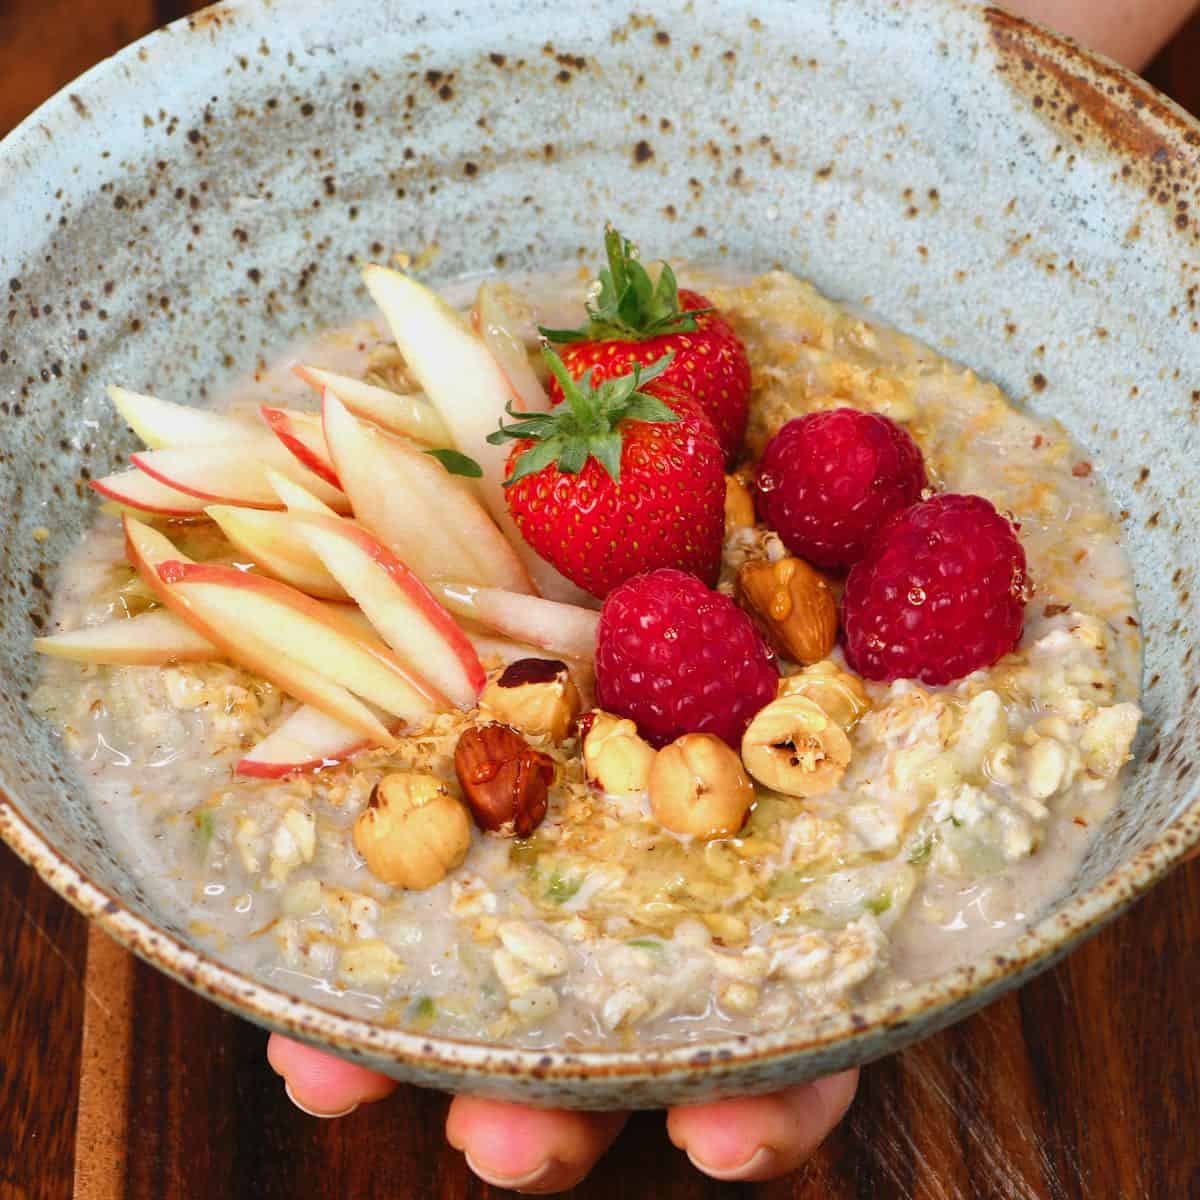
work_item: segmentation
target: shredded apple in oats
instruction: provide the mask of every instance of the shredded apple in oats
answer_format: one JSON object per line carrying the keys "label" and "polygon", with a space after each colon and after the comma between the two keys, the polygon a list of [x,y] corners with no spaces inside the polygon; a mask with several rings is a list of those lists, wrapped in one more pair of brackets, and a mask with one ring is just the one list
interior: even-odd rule
{"label": "shredded apple in oats", "polygon": [[[564,272],[480,286],[469,320],[405,277],[374,268],[367,283],[386,318],[322,334],[299,351],[304,367],[268,371],[209,412],[113,389],[118,411],[148,446],[132,468],[98,483],[108,505],[61,574],[39,703],[75,754],[98,816],[139,876],[197,941],[270,982],[400,1027],[529,1046],[603,1046],[697,1040],[760,1028],[798,1027],[862,999],[889,995],[1013,937],[1057,896],[1115,801],[1138,723],[1139,635],[1128,563],[1099,479],[1062,430],[1014,408],[993,384],[780,271],[751,279],[642,269],[631,247],[610,235],[608,269],[596,287]],[[843,652],[839,601],[859,570],[817,574],[788,535],[754,516],[754,465],[789,420],[845,407],[886,418],[918,447],[930,496],[961,493],[989,500],[1026,560],[1008,603],[1023,606],[1023,632],[1006,654],[946,684],[863,676]],[[597,695],[626,697],[642,680],[606,678],[609,575],[652,543],[631,519],[578,571],[569,554],[544,559],[545,505],[585,488],[597,522],[651,509],[635,489],[679,459],[690,473],[686,529],[664,509],[653,550],[713,588],[703,619],[750,639],[754,678],[771,682],[734,737],[677,748],[719,717],[662,683],[674,729],[662,736],[636,710],[597,712]],[[585,357],[634,341],[642,368],[597,368],[575,397]],[[692,372],[723,383],[683,399],[669,372],[693,352],[712,355]],[[815,616],[789,620],[768,586],[797,577]],[[717,648],[671,646],[684,621],[647,649],[649,674],[683,649],[699,663]],[[553,359],[539,354],[537,328],[583,326]],[[546,419],[547,395],[567,400]]]}

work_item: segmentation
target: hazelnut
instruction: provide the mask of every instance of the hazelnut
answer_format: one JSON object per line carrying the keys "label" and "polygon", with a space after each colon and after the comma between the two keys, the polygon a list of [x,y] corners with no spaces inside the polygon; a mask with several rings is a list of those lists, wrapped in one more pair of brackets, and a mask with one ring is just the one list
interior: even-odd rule
{"label": "hazelnut", "polygon": [[734,835],[742,827],[754,799],[754,789],[737,755],[723,740],[712,734],[694,733],[685,735],[658,752],[650,773],[649,786],[650,804],[655,816],[663,826],[677,833],[708,839]]}
{"label": "hazelnut", "polygon": [[845,731],[813,701],[801,695],[789,695],[772,702],[757,714],[748,727],[742,741],[742,759],[748,771],[763,785],[785,794],[798,797],[812,797],[823,794],[838,783],[851,759],[851,745]]}
{"label": "hazelnut", "polygon": [[771,643],[785,656],[801,664],[812,664],[828,657],[836,642],[838,623],[836,597],[827,579],[799,558],[788,557],[775,562],[757,560],[744,564],[737,575],[737,599]]}
{"label": "hazelnut", "polygon": [[579,724],[583,730],[582,753],[587,778],[604,792],[614,795],[625,795],[646,791],[657,751],[638,735],[635,722],[598,710],[586,715]]}
{"label": "hazelnut", "polygon": [[464,861],[471,843],[470,823],[465,810],[443,782],[430,775],[418,773],[394,773],[381,779],[354,825],[353,841],[371,873],[387,884],[420,891],[433,886]]}
{"label": "hazelnut", "polygon": [[478,701],[481,710],[530,737],[546,736],[556,743],[564,740],[570,731],[582,705],[579,692],[565,664],[557,660],[527,658],[514,661],[494,680],[487,685]]}
{"label": "hazelnut", "polygon": [[726,484],[724,510],[725,518],[725,531],[727,535],[739,529],[755,527],[756,517],[752,494],[745,479],[739,474],[726,475]]}
{"label": "hazelnut", "polygon": [[861,679],[843,670],[834,661],[826,660],[811,665],[797,674],[780,680],[779,697],[798,695],[810,699],[844,730],[847,734],[872,706]]}
{"label": "hazelnut", "polygon": [[547,811],[549,787],[556,778],[556,765],[551,757],[530,747],[521,735],[507,725],[493,723],[468,729],[460,736],[454,755],[455,769],[467,804],[479,828],[508,837],[527,837],[543,820]]}

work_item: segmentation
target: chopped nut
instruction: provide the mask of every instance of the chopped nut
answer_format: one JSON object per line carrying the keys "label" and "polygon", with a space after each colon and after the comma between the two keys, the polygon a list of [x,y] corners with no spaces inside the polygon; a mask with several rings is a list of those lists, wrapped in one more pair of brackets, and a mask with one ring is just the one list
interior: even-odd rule
{"label": "chopped nut", "polygon": [[713,734],[694,733],[685,735],[658,752],[650,774],[649,789],[651,808],[661,824],[674,832],[708,839],[733,835],[742,827],[754,799],[754,789],[736,753]]}
{"label": "chopped nut", "polygon": [[498,935],[505,949],[513,956],[540,977],[551,977],[564,974],[567,970],[569,961],[565,949],[556,939],[526,923],[518,921],[505,921],[498,926]]}
{"label": "chopped nut", "polygon": [[759,712],[746,730],[742,744],[742,758],[748,771],[762,784],[784,794],[801,797],[812,797],[823,794],[838,783],[850,762],[852,751],[847,734],[817,704],[803,696],[794,695],[778,699]]}
{"label": "chopped nut", "polygon": [[479,708],[529,737],[546,736],[559,743],[567,737],[581,708],[580,694],[565,664],[557,660],[526,658],[511,663],[499,677],[488,684],[480,697]]}
{"label": "chopped nut", "polygon": [[799,673],[780,680],[778,697],[800,695],[811,700],[848,733],[872,706],[861,679],[843,670],[832,660],[824,660],[807,667]]}
{"label": "chopped nut", "polygon": [[532,749],[518,733],[507,725],[494,723],[465,730],[459,739],[454,755],[455,769],[468,806],[481,829],[508,837],[528,837],[544,818],[548,803],[548,790],[556,776],[556,764],[548,755]]}
{"label": "chopped nut", "polygon": [[354,844],[366,861],[369,871],[386,884],[418,890],[431,887],[464,861],[470,844],[470,824],[465,811],[442,782],[430,774],[398,773],[383,777],[373,792],[367,808],[359,815],[354,827]]}
{"label": "chopped nut", "polygon": [[744,478],[738,473],[726,475],[726,485],[724,509],[726,535],[739,529],[750,528],[756,525],[756,517],[752,495]]}
{"label": "chopped nut", "polygon": [[648,788],[650,774],[657,753],[638,733],[634,721],[597,710],[586,715],[580,726],[584,730],[582,751],[585,770],[588,779],[606,793],[613,795],[625,795],[642,792]]}
{"label": "chopped nut", "polygon": [[772,563],[759,560],[747,563],[739,570],[737,580],[737,599],[766,636],[782,654],[801,664],[812,664],[828,657],[836,642],[838,623],[836,598],[828,580],[801,559],[790,557]]}

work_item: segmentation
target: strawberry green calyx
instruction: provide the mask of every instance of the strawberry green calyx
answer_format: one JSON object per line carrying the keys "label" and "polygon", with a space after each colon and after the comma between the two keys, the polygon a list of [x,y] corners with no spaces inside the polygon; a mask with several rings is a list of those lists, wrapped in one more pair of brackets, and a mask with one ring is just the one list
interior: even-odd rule
{"label": "strawberry green calyx", "polygon": [[525,440],[535,443],[518,457],[506,487],[553,464],[563,474],[578,475],[591,457],[598,461],[614,482],[619,482],[623,438],[620,426],[625,422],[673,423],[681,419],[665,402],[639,389],[663,373],[669,366],[674,355],[668,354],[647,367],[636,366],[629,374],[605,380],[597,387],[592,387],[590,370],[578,380],[573,379],[560,358],[547,344],[541,349],[546,362],[562,388],[565,402],[549,413],[530,415],[514,412],[510,403],[505,410],[517,420],[501,426],[486,439],[493,445]]}
{"label": "strawberry green calyx", "polygon": [[612,340],[639,340],[669,334],[697,331],[696,315],[709,309],[683,311],[680,307],[677,281],[669,265],[664,260],[656,285],[638,259],[636,247],[610,225],[605,229],[605,247],[608,266],[599,273],[599,291],[587,308],[589,319],[581,328],[574,330],[539,329],[543,336],[555,343]]}

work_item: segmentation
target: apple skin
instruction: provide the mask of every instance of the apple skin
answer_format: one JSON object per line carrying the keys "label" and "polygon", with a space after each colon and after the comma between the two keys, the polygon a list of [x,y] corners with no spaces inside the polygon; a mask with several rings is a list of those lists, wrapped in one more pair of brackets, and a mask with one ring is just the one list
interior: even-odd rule
{"label": "apple skin", "polygon": [[241,622],[229,640],[247,635],[275,648],[276,653],[294,659],[318,674],[411,724],[449,707],[445,697],[402,662],[378,637],[366,636],[334,606],[325,605],[281,582],[222,564],[166,561],[157,566],[158,577],[208,624],[213,624],[213,613]]}
{"label": "apple skin", "polygon": [[321,394],[328,387],[354,415],[392,433],[399,434],[430,447],[449,446],[453,440],[437,410],[422,395],[401,395],[362,381],[307,364],[295,364],[292,369],[296,375]]}
{"label": "apple skin", "polygon": [[459,583],[439,582],[434,585],[434,593],[450,611],[461,618],[473,620],[514,640],[531,644],[549,652],[586,661],[593,660],[599,612],[537,597]]}
{"label": "apple skin", "polygon": [[356,518],[427,583],[434,579],[467,577],[514,591],[532,591],[532,585],[518,556],[471,491],[434,459],[411,442],[373,429],[350,413],[331,390],[325,390],[323,409],[325,434],[339,478],[344,480]]}
{"label": "apple skin", "polygon": [[152,515],[182,519],[197,519],[203,516],[206,501],[168,487],[135,468],[88,481],[89,486],[106,500],[113,501],[127,508]]}
{"label": "apple skin", "polygon": [[47,655],[91,664],[160,666],[174,663],[212,661],[222,657],[215,646],[195,632],[191,626],[168,609],[153,609],[130,618],[120,618],[97,625],[35,639],[33,643],[34,649]]}
{"label": "apple skin", "polygon": [[[315,771],[344,761],[371,745],[358,731],[344,725],[310,705],[301,705],[236,764],[235,773],[243,777],[277,779],[297,773]],[[389,717],[384,722],[394,726],[395,722]]]}
{"label": "apple skin", "polygon": [[180,553],[164,535],[127,514],[123,519],[127,557],[162,604],[184,620],[202,637],[213,643],[226,657],[275,684],[288,694],[317,708],[357,731],[372,743],[390,749],[395,747],[394,737],[368,706],[349,691],[241,629],[229,635],[204,620],[184,596],[161,577],[159,567],[172,561],[177,566],[196,565]]}
{"label": "apple skin", "polygon": [[260,411],[269,428],[302,465],[330,485],[341,490],[341,486],[328,452],[319,415],[293,412],[264,405]]}
{"label": "apple skin", "polygon": [[460,708],[471,709],[485,685],[487,676],[472,645],[455,621],[413,571],[365,529],[351,521],[315,516],[293,517],[308,544],[334,578],[356,602],[377,631],[396,653],[419,669]]}
{"label": "apple skin", "polygon": [[133,453],[130,458],[133,465],[158,482],[176,490],[215,503],[220,503],[267,509],[278,509],[282,505],[265,477],[264,468],[270,466],[283,475],[295,479],[329,505],[340,511],[349,511],[349,501],[344,493],[328,484],[300,465],[282,443],[272,436],[266,444],[268,451],[259,447],[223,446],[178,447]]}
{"label": "apple skin", "polygon": [[305,540],[293,514],[214,504],[205,510],[229,541],[252,560],[258,569],[315,598],[344,603],[350,599],[346,591],[330,573]]}

